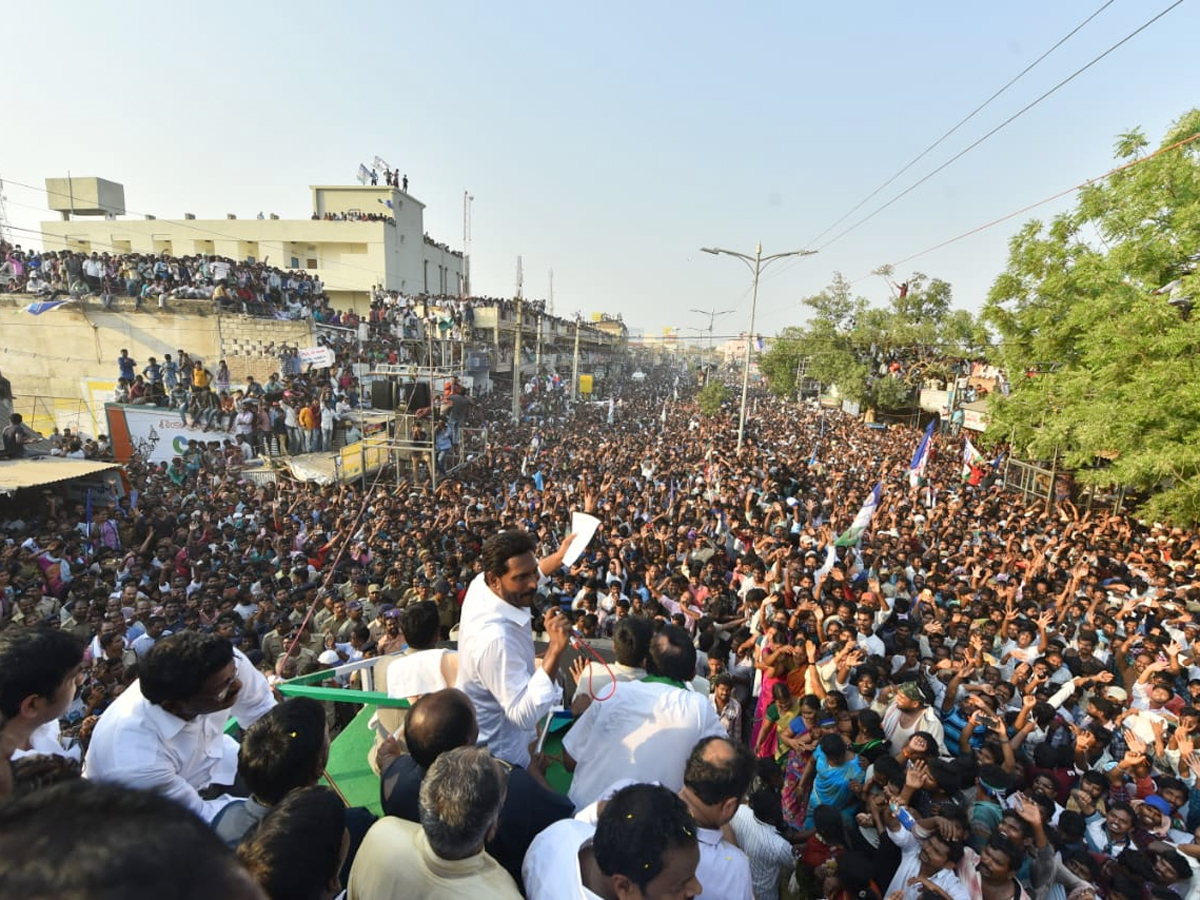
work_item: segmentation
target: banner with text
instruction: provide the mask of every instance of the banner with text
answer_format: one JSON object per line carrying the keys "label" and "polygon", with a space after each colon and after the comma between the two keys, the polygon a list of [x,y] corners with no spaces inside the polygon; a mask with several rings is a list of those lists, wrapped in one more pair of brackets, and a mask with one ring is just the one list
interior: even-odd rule
{"label": "banner with text", "polygon": [[203,443],[228,436],[221,433],[206,432],[202,429],[188,427],[183,424],[177,411],[165,408],[109,404],[105,407],[115,460],[126,463],[136,451],[142,459],[154,462],[168,462],[186,452],[190,438]]}
{"label": "banner with text", "polygon": [[301,365],[310,365],[316,368],[324,368],[331,367],[335,361],[335,355],[333,349],[326,347],[315,347],[300,349],[298,355]]}

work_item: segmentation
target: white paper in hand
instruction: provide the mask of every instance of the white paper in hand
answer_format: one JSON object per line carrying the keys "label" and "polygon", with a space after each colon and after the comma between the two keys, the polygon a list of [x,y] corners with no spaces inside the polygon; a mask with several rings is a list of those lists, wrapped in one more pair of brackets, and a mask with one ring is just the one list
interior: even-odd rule
{"label": "white paper in hand", "polygon": [[600,525],[600,519],[586,513],[574,512],[572,516],[571,531],[577,535],[568,548],[563,560],[563,566],[569,568],[580,558]]}

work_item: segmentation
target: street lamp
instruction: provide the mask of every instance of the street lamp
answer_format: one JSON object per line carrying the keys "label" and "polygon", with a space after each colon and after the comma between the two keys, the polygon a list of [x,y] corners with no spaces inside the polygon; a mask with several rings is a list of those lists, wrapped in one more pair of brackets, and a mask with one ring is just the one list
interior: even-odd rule
{"label": "street lamp", "polygon": [[753,255],[717,248],[703,247],[702,252],[717,255],[726,255],[739,259],[749,267],[753,276],[752,300],[744,361],[744,366],[736,450],[741,453],[744,437],[751,354],[751,342],[753,338],[758,288],[760,273],[770,263],[786,257],[814,255],[817,251],[804,249],[763,256],[761,242],[759,242]]}
{"label": "street lamp", "polygon": [[471,207],[474,197],[465,189],[463,195],[463,240],[464,254],[462,280],[460,287],[460,296],[470,297],[470,265],[471,243]]}
{"label": "street lamp", "polygon": [[[709,343],[710,352],[713,344],[713,334],[715,319],[736,312],[733,309],[718,311],[715,308],[711,310],[702,310],[693,308],[689,311],[709,318],[709,325],[708,329]],[[702,331],[704,329],[697,329]]]}

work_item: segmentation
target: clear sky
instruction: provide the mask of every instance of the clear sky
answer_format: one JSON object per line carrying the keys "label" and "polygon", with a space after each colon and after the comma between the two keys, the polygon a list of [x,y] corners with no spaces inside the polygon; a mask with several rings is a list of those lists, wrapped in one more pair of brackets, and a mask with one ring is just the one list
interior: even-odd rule
{"label": "clear sky", "polygon": [[[463,190],[473,193],[473,286],[478,294],[512,295],[518,253],[524,257],[525,296],[544,297],[553,268],[556,312],[620,312],[632,328],[680,327],[687,338],[708,323],[689,309],[737,310],[717,323],[717,335],[746,328],[750,275],[739,262],[697,252],[711,245],[752,253],[759,239],[766,254],[804,247],[908,161],[1096,10],[1105,0],[949,0],[757,3],[433,3],[211,2],[192,7],[157,3],[25,3],[5,46],[6,92],[0,159],[10,224],[32,229],[46,217],[44,193],[19,187],[67,172],[123,182],[129,210],[164,217],[310,213],[309,184],[351,182],[359,162],[379,155],[409,175],[411,193],[427,204],[426,229],[436,238],[461,247]],[[761,282],[756,331],[769,334],[802,320],[799,298],[819,291],[839,269],[876,303],[888,294],[874,270],[1109,169],[1114,136],[1140,125],[1156,145],[1168,124],[1200,100],[1195,52],[1200,2],[1188,0],[924,185],[810,259],[777,262]],[[842,225],[852,224],[1133,31],[1174,0],[1117,0],[952,137]],[[956,305],[977,309],[1005,261],[1006,244],[1025,216],[903,265],[952,282]],[[1038,209],[1046,217],[1067,201]]]}

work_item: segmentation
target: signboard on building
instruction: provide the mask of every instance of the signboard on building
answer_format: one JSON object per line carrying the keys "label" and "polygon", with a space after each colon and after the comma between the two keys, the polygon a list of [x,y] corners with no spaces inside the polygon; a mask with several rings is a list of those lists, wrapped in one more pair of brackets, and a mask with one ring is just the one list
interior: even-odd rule
{"label": "signboard on building", "polygon": [[298,355],[301,366],[310,365],[315,368],[326,368],[334,365],[335,357],[334,351],[327,347],[300,348]]}
{"label": "signboard on building", "polygon": [[950,392],[946,390],[930,389],[926,388],[920,391],[919,400],[920,407],[923,411],[944,415],[948,414]]}
{"label": "signboard on building", "polygon": [[963,427],[969,430],[980,432],[986,431],[987,425],[987,415],[985,411],[973,409],[965,406],[961,409],[964,415],[963,422]]}

